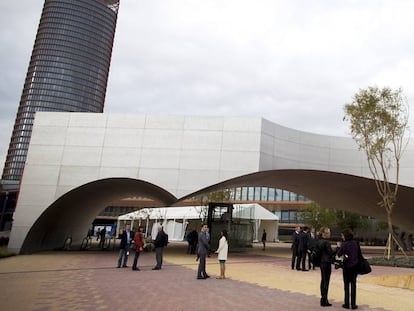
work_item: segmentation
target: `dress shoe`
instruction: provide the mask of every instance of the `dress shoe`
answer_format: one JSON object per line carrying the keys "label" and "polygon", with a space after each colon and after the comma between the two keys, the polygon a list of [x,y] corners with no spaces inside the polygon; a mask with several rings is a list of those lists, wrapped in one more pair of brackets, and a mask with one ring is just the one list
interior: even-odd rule
{"label": "dress shoe", "polygon": [[328,302],[330,301],[321,298],[320,302],[320,306],[324,307],[328,307],[333,305]]}
{"label": "dress shoe", "polygon": [[126,265],[121,266],[124,268],[125,268],[129,267]]}
{"label": "dress shoe", "polygon": [[152,270],[159,270],[161,269],[157,267],[153,267],[155,268],[152,268]]}
{"label": "dress shoe", "polygon": [[197,279],[201,280],[205,280],[207,278],[203,277],[197,277]]}
{"label": "dress shoe", "polygon": [[310,271],[307,269],[302,269],[302,271]]}
{"label": "dress shoe", "polygon": [[357,309],[359,307],[356,305],[352,306],[351,305],[351,309]]}
{"label": "dress shoe", "polygon": [[342,308],[349,309],[350,309],[350,306],[346,304],[344,304],[343,303]]}
{"label": "dress shoe", "polygon": [[210,276],[209,275],[205,275],[205,278],[210,278]]}
{"label": "dress shoe", "polygon": [[133,271],[140,271],[140,269],[138,268],[132,268]]}

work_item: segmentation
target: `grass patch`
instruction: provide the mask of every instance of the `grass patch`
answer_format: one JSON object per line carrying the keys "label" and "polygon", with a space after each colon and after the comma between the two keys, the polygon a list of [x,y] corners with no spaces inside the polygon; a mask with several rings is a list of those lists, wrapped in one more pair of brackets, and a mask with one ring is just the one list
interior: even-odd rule
{"label": "grass patch", "polygon": [[7,247],[5,246],[1,246],[0,249],[0,258],[5,258],[13,256],[17,255],[13,252],[9,252]]}
{"label": "grass patch", "polygon": [[414,257],[396,257],[388,259],[383,257],[374,257],[369,259],[370,264],[374,265],[383,266],[401,267],[410,268],[414,268]]}

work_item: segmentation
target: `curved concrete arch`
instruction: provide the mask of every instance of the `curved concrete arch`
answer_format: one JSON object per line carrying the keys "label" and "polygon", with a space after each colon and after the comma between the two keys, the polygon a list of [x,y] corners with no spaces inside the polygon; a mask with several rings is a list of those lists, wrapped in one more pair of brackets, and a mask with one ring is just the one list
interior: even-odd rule
{"label": "curved concrete arch", "polygon": [[[74,211],[62,203],[54,203],[60,198],[84,185],[102,180],[115,178],[137,180],[154,185],[170,194],[165,197],[164,204],[173,203],[173,198],[185,198],[204,189],[213,189],[219,185],[251,185],[270,186],[290,190],[316,200],[324,207],[334,206],[341,209],[354,211],[380,218],[384,216],[381,209],[377,208],[378,197],[364,154],[350,138],[314,134],[287,128],[261,118],[141,115],[39,112],[36,115],[8,248],[19,252],[32,227],[44,211],[53,205],[49,212],[67,216]],[[394,214],[395,223],[408,229],[412,228],[411,198],[414,185],[414,144],[410,141],[401,163],[399,202]],[[36,238],[38,247],[42,241],[40,236]],[[76,197],[77,190],[69,196]],[[83,235],[87,227],[81,229]],[[54,225],[47,223],[42,226]],[[89,220],[90,214],[85,214]]]}
{"label": "curved concrete arch", "polygon": [[33,225],[27,235],[24,241],[21,249],[21,253],[31,253],[35,251],[55,249],[61,247],[67,236],[71,236],[74,243],[80,243],[86,235],[86,231],[98,213],[112,202],[116,201],[123,198],[137,196],[144,196],[152,199],[161,206],[170,205],[176,201],[176,198],[168,192],[155,185],[143,181],[126,178],[109,178],[88,183],[68,192],[51,204],[39,217]]}
{"label": "curved concrete arch", "polygon": [[[386,221],[386,213],[384,209],[377,205],[381,198],[378,194],[374,180],[367,178],[347,174],[313,170],[273,170],[249,174],[234,178],[202,189],[180,199],[180,201],[190,197],[221,189],[242,186],[264,186],[285,189],[305,196],[316,202],[325,208],[333,208],[372,217]],[[400,185],[398,199],[393,215],[393,219],[394,223],[408,231],[414,231],[414,209],[408,208],[404,208],[412,205],[414,194],[414,188],[402,186]]]}

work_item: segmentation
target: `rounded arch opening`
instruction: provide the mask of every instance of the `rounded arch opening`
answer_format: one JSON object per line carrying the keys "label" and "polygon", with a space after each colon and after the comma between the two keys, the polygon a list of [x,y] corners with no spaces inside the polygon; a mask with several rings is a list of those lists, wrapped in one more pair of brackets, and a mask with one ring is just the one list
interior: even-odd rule
{"label": "rounded arch opening", "polygon": [[71,236],[74,244],[80,243],[85,236],[90,225],[96,216],[101,210],[112,202],[119,199],[134,196],[144,196],[152,199],[161,206],[166,205],[172,205],[177,199],[169,192],[153,184],[144,181],[127,178],[109,178],[91,182],[81,186],[66,193],[49,206],[39,217],[29,231],[22,246],[20,253],[31,253],[44,250],[50,250],[62,247],[67,237]]}

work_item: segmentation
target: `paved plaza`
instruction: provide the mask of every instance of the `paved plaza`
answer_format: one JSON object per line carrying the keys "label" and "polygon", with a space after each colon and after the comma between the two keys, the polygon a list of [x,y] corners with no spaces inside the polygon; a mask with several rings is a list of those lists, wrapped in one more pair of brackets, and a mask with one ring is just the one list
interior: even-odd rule
{"label": "paved plaza", "polygon": [[[196,280],[197,263],[193,255],[186,255],[184,243],[171,243],[165,250],[163,270],[152,271],[155,261],[155,253],[143,253],[139,261],[140,271],[133,271],[129,268],[116,269],[117,251],[60,251],[10,257],[0,260],[0,310],[5,311],[33,310],[40,311],[65,310],[215,310],[321,310],[319,303],[319,288],[320,274],[319,270],[304,272],[290,269],[289,249],[287,244],[280,243],[270,244],[264,253],[258,245],[244,253],[231,253],[228,260],[226,274],[229,279],[221,280],[215,278],[220,271],[215,255],[207,259],[207,271],[212,277],[206,280]],[[372,274],[358,278],[358,310],[414,310],[414,290],[380,285],[380,281],[390,276],[411,277],[414,273],[413,269],[383,267],[374,266]],[[327,310],[342,310],[343,295],[342,273],[334,269],[330,287],[329,300],[334,305]],[[130,255],[128,266],[133,262]]]}

